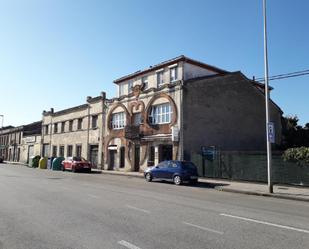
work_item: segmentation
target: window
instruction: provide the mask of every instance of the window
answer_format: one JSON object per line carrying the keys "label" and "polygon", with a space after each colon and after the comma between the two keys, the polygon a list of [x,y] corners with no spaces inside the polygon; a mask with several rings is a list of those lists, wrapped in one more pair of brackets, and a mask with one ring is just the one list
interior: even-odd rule
{"label": "window", "polygon": [[123,95],[124,95],[124,84],[119,84],[118,87],[118,93],[119,97]]}
{"label": "window", "polygon": [[48,157],[49,155],[49,144],[43,144],[43,149],[42,153],[43,157]]}
{"label": "window", "polygon": [[57,133],[58,131],[58,123],[55,123],[54,126],[54,133]]}
{"label": "window", "polygon": [[121,129],[125,127],[126,120],[125,119],[125,113],[123,112],[119,113],[116,113],[112,114],[111,128],[112,127],[114,129]]}
{"label": "window", "polygon": [[81,118],[78,119],[78,124],[77,129],[80,130],[82,129],[82,125],[83,119]]}
{"label": "window", "polygon": [[61,125],[61,132],[64,133],[65,131],[65,122],[62,122]]}
{"label": "window", "polygon": [[73,129],[73,120],[70,120],[69,123],[69,131],[72,131]]}
{"label": "window", "polygon": [[57,157],[57,146],[53,146],[52,149],[52,157]]}
{"label": "window", "polygon": [[142,122],[142,120],[141,113],[134,113],[133,116],[133,124],[137,126],[139,126]]}
{"label": "window", "polygon": [[81,157],[82,151],[82,145],[76,145],[76,157]]}
{"label": "window", "polygon": [[68,145],[67,148],[67,157],[72,157],[73,151],[73,146],[72,145]]}
{"label": "window", "polygon": [[47,135],[49,131],[49,125],[45,125],[44,130],[45,128],[45,135]]}
{"label": "window", "polygon": [[170,69],[170,82],[176,81],[178,78],[178,67],[176,66],[171,68]]}
{"label": "window", "polygon": [[92,128],[97,128],[97,124],[98,116],[97,115],[93,115],[92,118]]}
{"label": "window", "polygon": [[128,83],[128,94],[132,93],[133,91],[133,80],[130,80]]}
{"label": "window", "polygon": [[159,87],[163,85],[164,84],[163,79],[163,71],[159,71],[161,72],[157,72],[157,86]]}
{"label": "window", "polygon": [[143,78],[142,76],[142,84],[144,84],[144,89],[148,89],[148,76],[144,76]]}
{"label": "window", "polygon": [[172,112],[170,103],[165,103],[163,104],[152,106],[151,112],[149,116],[149,120],[151,124],[166,124],[171,122],[171,120]]}
{"label": "window", "polygon": [[64,157],[64,146],[59,146],[59,157]]}

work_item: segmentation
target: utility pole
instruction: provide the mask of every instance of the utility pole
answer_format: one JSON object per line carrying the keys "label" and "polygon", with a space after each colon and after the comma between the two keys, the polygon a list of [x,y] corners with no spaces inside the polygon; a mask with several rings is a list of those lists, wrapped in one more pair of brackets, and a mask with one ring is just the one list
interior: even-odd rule
{"label": "utility pole", "polygon": [[263,0],[263,8],[264,28],[264,61],[265,81],[265,98],[266,118],[266,131],[267,151],[267,162],[268,182],[268,187],[269,193],[273,193],[273,187],[271,171],[272,162],[271,147],[271,143],[269,133],[270,120],[269,105],[269,92],[268,71],[268,60],[267,39],[267,35],[266,14],[266,0]]}

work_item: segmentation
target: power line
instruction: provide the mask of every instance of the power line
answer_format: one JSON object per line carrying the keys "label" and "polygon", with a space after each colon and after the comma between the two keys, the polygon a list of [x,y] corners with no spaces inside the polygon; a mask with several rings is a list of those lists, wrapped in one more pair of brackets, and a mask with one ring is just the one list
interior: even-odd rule
{"label": "power line", "polygon": [[[298,77],[302,76],[309,75],[309,69],[305,70],[299,71],[289,73],[281,74],[272,76],[267,79],[271,80],[278,80],[287,78]],[[259,78],[256,78],[256,81],[263,82],[266,80],[262,77]]]}

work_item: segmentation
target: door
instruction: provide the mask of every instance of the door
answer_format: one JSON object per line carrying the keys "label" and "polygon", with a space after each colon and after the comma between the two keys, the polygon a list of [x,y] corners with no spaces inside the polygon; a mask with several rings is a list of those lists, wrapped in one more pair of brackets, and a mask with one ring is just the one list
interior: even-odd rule
{"label": "door", "polygon": [[33,156],[34,156],[34,146],[33,145],[29,145],[28,148],[28,149],[27,163],[29,163],[29,159]]}
{"label": "door", "polygon": [[135,149],[134,164],[134,171],[139,171],[140,161],[140,145],[135,145]]}
{"label": "door", "polygon": [[160,163],[161,161],[172,160],[173,158],[173,146],[171,145],[160,145],[159,154],[159,159]]}
{"label": "door", "polygon": [[90,161],[92,165],[92,168],[97,168],[98,164],[98,145],[91,145],[90,148]]}
{"label": "door", "polygon": [[160,163],[154,168],[152,172],[154,177],[156,178],[165,179],[166,179],[166,176],[167,172],[166,172],[168,168],[168,163],[166,162],[162,162]]}
{"label": "door", "polygon": [[114,170],[115,166],[115,160],[116,152],[118,151],[114,150],[109,150],[109,165],[108,169],[110,170]]}

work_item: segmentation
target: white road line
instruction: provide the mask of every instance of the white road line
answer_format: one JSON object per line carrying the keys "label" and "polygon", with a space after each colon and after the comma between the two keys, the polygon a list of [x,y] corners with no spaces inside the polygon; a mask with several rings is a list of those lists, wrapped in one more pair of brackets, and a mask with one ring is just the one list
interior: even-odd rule
{"label": "white road line", "polygon": [[149,214],[150,212],[150,211],[143,209],[135,207],[130,205],[126,205],[126,207],[131,209],[143,212]]}
{"label": "white road line", "polygon": [[262,221],[257,220],[243,217],[231,215],[223,213],[222,213],[219,215],[228,217],[242,220],[247,221],[253,222],[255,223],[262,224],[275,227],[291,230],[295,231],[309,234],[309,230],[302,229],[288,226],[281,225],[268,222]]}
{"label": "white road line", "polygon": [[204,227],[190,223],[186,222],[183,222],[183,224],[193,227],[206,231],[216,233],[222,235],[225,233],[223,232],[212,229]]}
{"label": "white road line", "polygon": [[118,245],[119,244],[130,249],[142,249],[124,240],[120,240],[122,241],[118,241]]}
{"label": "white road line", "polygon": [[99,199],[99,197],[95,195],[89,194],[88,195],[88,196],[96,199]]}

